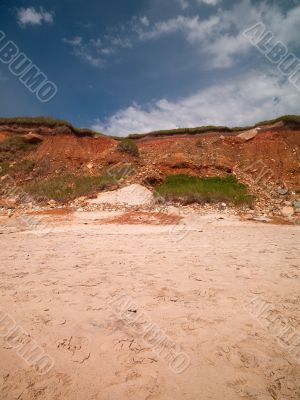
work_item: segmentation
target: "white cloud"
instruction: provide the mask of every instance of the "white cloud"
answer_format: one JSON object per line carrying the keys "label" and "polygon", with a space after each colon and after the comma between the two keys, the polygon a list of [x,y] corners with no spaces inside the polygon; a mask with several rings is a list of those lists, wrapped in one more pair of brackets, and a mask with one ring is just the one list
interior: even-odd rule
{"label": "white cloud", "polygon": [[[197,4],[201,5],[202,4],[213,6],[215,6],[223,1],[221,0],[195,0]],[[180,6],[183,10],[187,9],[190,5],[189,1],[187,0],[177,0]]]}
{"label": "white cloud", "polygon": [[64,38],[63,40],[64,42],[73,46],[77,46],[81,45],[82,41],[82,37],[77,36],[72,39],[68,39]]}
{"label": "white cloud", "polygon": [[188,0],[177,0],[182,10],[184,10],[188,8],[189,7],[189,3]]}
{"label": "white cloud", "polygon": [[[293,46],[298,44],[300,35],[300,6],[296,6],[285,14],[277,5],[272,6],[263,2],[253,5],[250,0],[243,0],[234,5],[231,9],[219,11],[208,18],[203,20],[197,15],[187,17],[182,15],[144,27],[140,25],[135,28],[139,40],[144,41],[157,39],[161,37],[177,33],[182,34],[189,44],[193,45],[202,52],[210,54],[210,66],[218,68],[226,68],[232,66],[237,55],[244,54],[253,48],[249,41],[242,34],[244,30],[258,22],[262,21],[266,25],[267,29],[273,32],[276,40],[281,40],[288,46]],[[197,0],[204,3],[213,5],[217,4],[217,0]],[[186,1],[184,4],[189,5]]]}
{"label": "white cloud", "polygon": [[140,19],[140,23],[141,21],[142,25],[147,26],[149,26],[150,23],[148,18],[149,17],[145,16],[141,18]]}
{"label": "white cloud", "polygon": [[[199,15],[186,16],[182,15],[158,22],[151,22],[147,16],[134,17],[126,23],[113,29],[101,39],[90,40],[84,43],[82,39],[80,43],[71,43],[71,40],[67,41],[73,48],[73,53],[95,66],[103,65],[103,56],[111,55],[120,49],[132,48],[136,44],[174,35],[181,35],[196,52],[196,56],[201,55],[208,68],[229,68],[241,57],[251,51],[257,51],[243,35],[243,31],[260,21],[264,23],[267,29],[273,32],[276,39],[284,42],[291,49],[298,44],[300,35],[300,8],[299,4],[285,13],[280,7],[264,2],[257,2],[252,4],[250,0],[241,0],[233,5],[230,9],[219,10],[203,20]],[[212,6],[219,4],[223,0],[177,0],[184,10],[194,1]]]}
{"label": "white cloud", "polygon": [[115,53],[118,48],[128,48],[132,46],[131,42],[128,38],[124,37],[114,36],[107,35],[102,38],[104,39],[96,38],[92,38],[88,40],[84,40],[81,36],[77,36],[71,39],[63,38],[63,42],[71,46],[73,54],[92,66],[97,67],[103,67],[105,63],[106,57],[107,57]]}
{"label": "white cloud", "polygon": [[53,23],[53,17],[54,19],[53,13],[45,10],[41,7],[37,11],[34,7],[31,7],[27,8],[23,8],[17,9],[17,20],[18,22],[21,27],[25,27],[27,25],[40,25],[43,23],[49,23],[49,24]]}
{"label": "white cloud", "polygon": [[203,40],[209,36],[213,30],[213,29],[217,27],[220,21],[219,16],[213,16],[207,20],[201,21],[199,16],[188,17],[182,16],[178,16],[178,17],[170,19],[169,20],[155,23],[150,29],[146,30],[141,29],[137,30],[140,40],[147,40],[161,38],[159,37],[170,35],[179,32],[183,33],[189,42],[193,42]]}
{"label": "white cloud", "polygon": [[76,37],[69,39],[64,38],[63,41],[71,46],[73,54],[80,58],[92,66],[97,67],[102,67],[104,63],[104,56],[110,54],[113,50],[103,45],[101,39],[97,38],[91,39],[85,42],[82,37],[76,35]]}
{"label": "white cloud", "polygon": [[300,93],[287,82],[282,82],[277,75],[267,75],[253,71],[225,83],[215,85],[174,102],[164,99],[145,106],[134,104],[127,108],[120,110],[105,121],[97,120],[92,128],[99,131],[120,136],[135,132],[147,132],[160,129],[168,129],[180,127],[193,127],[203,125],[225,125],[230,126],[245,125],[284,114],[298,113],[298,106],[300,102]]}
{"label": "white cloud", "polygon": [[199,4],[204,4],[208,5],[215,6],[221,2],[223,0],[197,0],[195,1]]}

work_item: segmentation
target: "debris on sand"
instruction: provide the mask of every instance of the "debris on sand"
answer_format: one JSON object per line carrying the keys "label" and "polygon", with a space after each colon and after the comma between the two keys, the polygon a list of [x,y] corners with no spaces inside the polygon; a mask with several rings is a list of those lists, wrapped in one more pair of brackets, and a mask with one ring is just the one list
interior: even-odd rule
{"label": "debris on sand", "polygon": [[130,211],[112,218],[108,218],[102,221],[103,223],[110,224],[123,224],[136,225],[140,224],[155,225],[169,225],[178,224],[183,217],[176,215],[172,215],[159,212],[152,212],[134,211]]}

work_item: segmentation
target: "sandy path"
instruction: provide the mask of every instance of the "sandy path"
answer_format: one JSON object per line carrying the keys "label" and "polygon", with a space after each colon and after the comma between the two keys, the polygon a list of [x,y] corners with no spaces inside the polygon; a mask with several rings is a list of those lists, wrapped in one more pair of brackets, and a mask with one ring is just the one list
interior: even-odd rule
{"label": "sandy path", "polygon": [[[292,226],[278,226],[212,219],[207,223],[199,220],[188,235],[178,242],[173,241],[182,234],[176,231],[171,238],[167,226],[128,226],[84,224],[84,212],[80,219],[58,224],[50,234],[41,238],[27,231],[14,233],[5,231],[0,235],[1,252],[0,257],[0,305],[3,313],[8,313],[54,361],[54,366],[46,375],[40,375],[17,354],[16,343],[9,342],[3,333],[0,339],[0,399],[124,400],[161,399],[165,400],[234,399],[284,400],[300,398],[300,366],[270,331],[251,315],[245,304],[257,296],[271,303],[277,313],[286,319],[290,325],[300,330],[299,253],[299,228]],[[128,313],[136,314],[143,313],[189,357],[192,363],[181,373],[175,373],[152,345],[144,339],[130,323]],[[136,307],[123,316],[117,314],[111,302],[123,293],[134,300]]]}

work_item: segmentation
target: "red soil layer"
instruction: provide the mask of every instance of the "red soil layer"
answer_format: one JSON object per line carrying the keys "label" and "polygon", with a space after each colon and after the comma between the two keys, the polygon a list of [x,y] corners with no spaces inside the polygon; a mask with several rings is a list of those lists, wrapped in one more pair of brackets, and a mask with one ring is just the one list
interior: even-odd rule
{"label": "red soil layer", "polygon": [[156,212],[130,211],[118,216],[111,218],[102,220],[101,223],[112,224],[126,224],[135,225],[139,224],[156,225],[168,225],[177,224],[182,219],[180,216],[167,214]]}
{"label": "red soil layer", "polygon": [[[177,173],[187,173],[200,176],[219,175],[224,175],[238,169],[243,171],[257,163],[261,163],[272,171],[274,181],[283,181],[292,188],[300,189],[300,130],[292,130],[288,128],[272,129],[259,132],[256,137],[246,142],[242,141],[235,133],[229,135],[228,132],[215,134],[209,133],[190,136],[186,135],[175,135],[171,137],[150,137],[142,139],[136,141],[140,150],[140,157],[136,158],[125,153],[121,153],[116,150],[117,141],[109,137],[102,136],[98,138],[86,137],[80,137],[73,135],[45,135],[42,143],[34,150],[26,154],[26,158],[33,160],[38,167],[44,163],[48,165],[46,175],[51,175],[55,173],[78,171],[82,170],[86,173],[96,174],[103,168],[124,163],[129,163],[133,165],[140,177],[138,181],[148,176],[164,176]],[[6,132],[0,131],[0,140],[6,137]]]}
{"label": "red soil layer", "polygon": [[285,131],[269,131],[259,133],[254,139],[244,142],[239,138],[233,135],[221,138],[209,135],[199,135],[191,137],[151,138],[139,143],[139,147],[145,158],[146,163],[154,162],[162,169],[169,173],[171,172],[176,173],[180,170],[186,172],[190,171],[197,175],[211,171],[214,169],[227,172],[237,166],[241,169],[246,169],[257,162],[257,168],[263,164],[272,171],[273,179],[278,180],[282,180],[294,187],[300,187],[300,131],[292,130]]}
{"label": "red soil layer", "polygon": [[45,137],[44,141],[38,147],[36,151],[30,154],[29,158],[38,163],[46,159],[50,161],[56,167],[66,164],[76,166],[80,166],[91,161],[98,163],[104,160],[109,150],[115,146],[115,142],[113,139],[104,137],[99,138],[79,137],[67,135],[61,136],[53,136]]}

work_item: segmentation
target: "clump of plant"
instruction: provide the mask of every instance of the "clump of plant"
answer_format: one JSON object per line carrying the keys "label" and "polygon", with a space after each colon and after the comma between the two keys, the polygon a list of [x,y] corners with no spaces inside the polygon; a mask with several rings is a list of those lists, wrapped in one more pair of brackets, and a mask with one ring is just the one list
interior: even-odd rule
{"label": "clump of plant", "polygon": [[180,174],[170,176],[160,185],[156,189],[157,194],[170,201],[178,201],[187,204],[192,203],[219,202],[223,201],[239,205],[245,204],[250,205],[253,203],[254,197],[247,192],[247,187],[238,181],[235,176],[229,175],[226,177],[210,177],[202,178]]}
{"label": "clump of plant", "polygon": [[198,139],[196,142],[196,146],[201,149],[205,149],[207,148],[207,144],[201,139]]}
{"label": "clump of plant", "polygon": [[14,153],[20,151],[29,151],[35,149],[37,146],[37,144],[29,143],[25,141],[23,137],[19,136],[13,136],[9,138],[0,143],[0,152],[5,152]]}
{"label": "clump of plant", "polygon": [[139,150],[137,145],[133,139],[123,139],[118,143],[117,148],[118,151],[127,153],[133,156],[138,157],[139,155]]}
{"label": "clump of plant", "polygon": [[114,180],[113,177],[107,175],[93,176],[84,176],[67,175],[63,176],[52,177],[45,180],[36,181],[23,186],[24,191],[41,201],[53,199],[57,201],[64,202],[74,199],[78,197],[90,194],[94,192],[102,190],[114,184]]}
{"label": "clump of plant", "polygon": [[5,162],[1,162],[0,165],[0,176],[5,175],[9,172],[9,163]]}
{"label": "clump of plant", "polygon": [[19,162],[12,167],[13,172],[22,172],[27,173],[31,172],[34,168],[35,166],[35,162],[32,160],[26,159]]}

